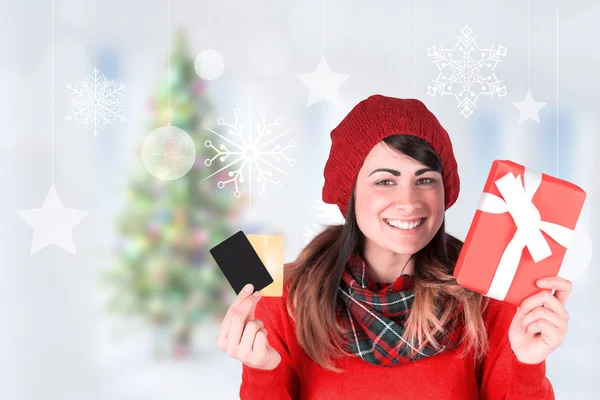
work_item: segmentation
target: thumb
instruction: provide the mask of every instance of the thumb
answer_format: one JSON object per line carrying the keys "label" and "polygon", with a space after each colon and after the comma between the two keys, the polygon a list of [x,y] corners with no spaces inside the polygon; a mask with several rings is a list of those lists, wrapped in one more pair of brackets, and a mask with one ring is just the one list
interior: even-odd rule
{"label": "thumb", "polygon": [[519,314],[521,310],[521,308],[519,307],[517,307],[514,318],[519,321],[520,321],[524,318],[520,316],[519,315]]}
{"label": "thumb", "polygon": [[521,310],[521,308],[519,307],[517,307],[516,311],[512,320],[511,327],[509,328],[518,328],[519,331],[522,331],[521,326],[523,318],[524,317],[519,315]]}
{"label": "thumb", "polygon": [[512,319],[512,321],[513,323],[521,320],[520,316],[519,318],[520,309],[521,311],[520,307],[517,307]]}

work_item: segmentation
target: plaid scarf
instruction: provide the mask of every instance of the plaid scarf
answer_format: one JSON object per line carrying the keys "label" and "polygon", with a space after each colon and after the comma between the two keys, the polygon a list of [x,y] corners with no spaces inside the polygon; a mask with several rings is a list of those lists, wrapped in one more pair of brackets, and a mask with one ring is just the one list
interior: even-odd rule
{"label": "plaid scarf", "polygon": [[[340,289],[341,307],[336,307],[336,317],[347,333],[345,342],[348,350],[371,364],[384,367],[391,367],[438,354],[456,345],[462,333],[461,324],[453,323],[447,335],[439,335],[435,338],[442,347],[438,352],[428,344],[416,353],[414,357],[410,357],[410,347],[418,348],[417,343],[408,343],[403,337],[406,322],[414,300],[413,279],[410,275],[402,275],[392,284],[375,282],[369,275],[364,262],[358,255],[349,256],[347,267],[343,273]],[[451,321],[458,322],[458,309],[452,316]],[[397,347],[402,341],[402,347]]]}

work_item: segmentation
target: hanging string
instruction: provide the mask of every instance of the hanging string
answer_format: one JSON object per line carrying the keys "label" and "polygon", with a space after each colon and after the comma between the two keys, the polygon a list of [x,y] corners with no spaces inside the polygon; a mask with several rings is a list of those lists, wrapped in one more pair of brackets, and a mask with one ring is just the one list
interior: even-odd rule
{"label": "hanging string", "polygon": [[209,49],[211,49],[211,45],[212,29],[212,13],[211,9],[212,9],[211,5],[211,1],[209,0],[209,10],[208,17],[209,35]]}
{"label": "hanging string", "polygon": [[531,0],[528,0],[528,92],[532,91],[531,90],[531,36]]}
{"label": "hanging string", "polygon": [[172,80],[171,71],[171,2],[172,1],[168,0],[168,126],[171,126],[171,84]]}
{"label": "hanging string", "polygon": [[557,104],[556,109],[556,164],[557,166],[556,177],[559,177],[559,6],[557,1],[556,18],[556,100]]}
{"label": "hanging string", "polygon": [[325,21],[324,15],[325,13],[324,8],[324,0],[321,0],[321,57],[324,57],[324,48],[325,24],[324,19]]}
{"label": "hanging string", "polygon": [[94,62],[94,67],[98,66],[97,65],[97,57],[96,59],[97,51],[97,34],[96,23],[97,7],[97,3],[98,2],[94,1],[93,12],[93,42],[94,48],[93,52]]}
{"label": "hanging string", "polygon": [[51,158],[52,162],[51,173],[51,178],[52,186],[54,186],[54,0],[52,0],[51,19],[51,150]]}
{"label": "hanging string", "polygon": [[413,53],[414,71],[414,98],[417,98],[417,0],[414,0],[414,17],[413,30],[414,42],[413,49],[414,55]]}
{"label": "hanging string", "polygon": [[250,0],[248,3],[249,6],[248,11],[248,31],[249,45],[248,54],[249,52],[248,63],[249,72],[248,79],[248,125],[247,129],[248,137],[248,142],[252,144],[252,109],[251,86],[252,82],[251,75],[252,62],[251,51],[252,51],[251,46],[251,30],[252,26],[251,21],[251,6],[252,2]]}

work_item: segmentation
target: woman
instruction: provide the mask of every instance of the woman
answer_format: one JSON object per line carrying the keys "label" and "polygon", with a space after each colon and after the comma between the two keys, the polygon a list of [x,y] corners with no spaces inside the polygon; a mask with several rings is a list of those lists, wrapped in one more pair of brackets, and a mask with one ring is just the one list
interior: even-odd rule
{"label": "woman", "polygon": [[437,399],[554,399],[553,389],[545,374],[545,358],[564,341],[568,318],[564,304],[571,291],[571,282],[551,276],[537,294],[525,300],[520,308],[488,298],[459,286],[452,274],[463,242],[444,232],[444,212],[457,200],[460,183],[450,138],[433,114],[420,101],[374,95],[359,103],[331,133],[332,146],[324,172],[323,201],[337,205],[346,219],[345,225],[328,227],[303,250],[295,262],[285,265],[284,297],[260,299],[260,292],[242,291],[225,316],[217,342],[218,347],[243,363],[240,399]]}

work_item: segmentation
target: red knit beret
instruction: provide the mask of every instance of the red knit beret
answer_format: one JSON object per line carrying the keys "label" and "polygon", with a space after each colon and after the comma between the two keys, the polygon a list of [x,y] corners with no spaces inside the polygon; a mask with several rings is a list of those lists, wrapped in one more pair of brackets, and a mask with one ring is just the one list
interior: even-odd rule
{"label": "red knit beret", "polygon": [[445,210],[455,203],[459,193],[460,185],[457,165],[449,135],[436,118],[421,101],[414,99],[401,99],[376,94],[358,103],[331,133],[331,150],[323,172],[325,180],[322,194],[323,202],[330,204],[337,204],[345,219],[349,200],[359,171],[366,157],[375,145],[388,136],[399,134],[410,134],[423,139],[431,146],[441,159],[443,172],[442,176],[445,193]]}

